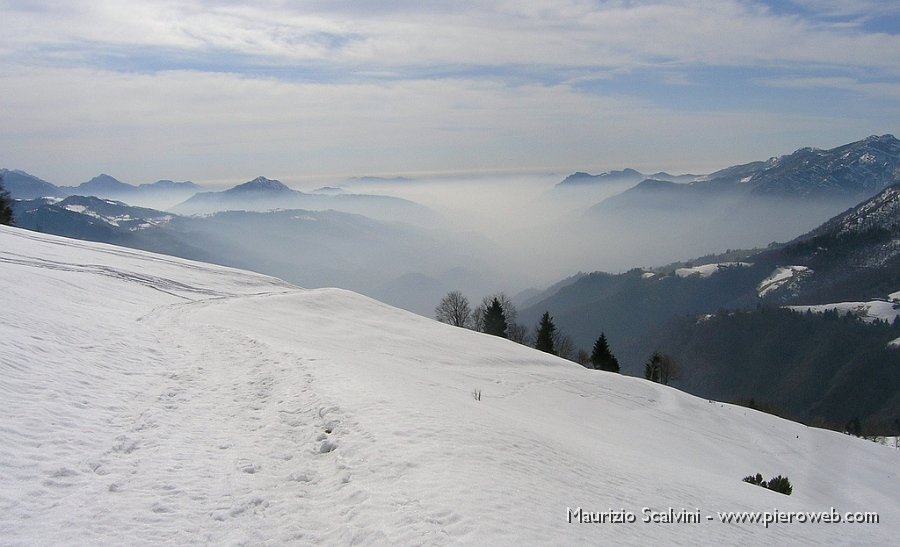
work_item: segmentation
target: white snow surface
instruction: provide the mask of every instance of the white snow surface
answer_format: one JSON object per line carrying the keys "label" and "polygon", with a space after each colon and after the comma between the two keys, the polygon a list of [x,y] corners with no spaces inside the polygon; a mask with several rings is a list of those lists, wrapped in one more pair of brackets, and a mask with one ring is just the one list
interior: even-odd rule
{"label": "white snow surface", "polygon": [[845,302],[816,305],[803,305],[787,306],[787,308],[797,311],[802,312],[810,311],[814,313],[822,313],[826,311],[836,310],[841,315],[851,314],[866,322],[872,322],[877,319],[888,322],[893,322],[896,317],[900,314],[900,303],[877,300],[865,302]]}
{"label": "white snow surface", "polygon": [[[269,277],[137,251],[0,227],[0,338],[0,544],[298,543],[303,544],[632,544],[893,544],[900,533],[900,452],[875,443],[797,424],[741,407],[707,401],[645,380],[592,370],[501,339],[444,325],[340,289],[303,290]],[[716,511],[830,511],[876,511],[880,524],[721,524]],[[629,510],[638,518],[634,524],[567,523],[567,508],[587,511]],[[702,522],[692,524],[646,524],[641,509],[701,511]],[[789,476],[795,493],[786,496],[740,481],[754,473]]]}
{"label": "white snow surface", "polygon": [[674,271],[677,277],[687,277],[696,276],[704,278],[708,277],[724,269],[736,267],[748,267],[753,265],[751,263],[739,262],[726,262],[722,263],[717,263],[709,264],[688,268],[679,268]]}
{"label": "white snow surface", "polygon": [[779,288],[791,281],[794,277],[802,272],[806,272],[810,269],[805,266],[795,265],[797,266],[780,266],[775,269],[772,274],[760,283],[757,288],[758,293],[761,298],[770,292]]}

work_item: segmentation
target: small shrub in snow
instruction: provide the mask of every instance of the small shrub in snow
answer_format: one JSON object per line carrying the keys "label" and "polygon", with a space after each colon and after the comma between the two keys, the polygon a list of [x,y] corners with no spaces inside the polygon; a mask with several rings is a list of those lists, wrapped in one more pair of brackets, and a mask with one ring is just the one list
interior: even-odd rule
{"label": "small shrub in snow", "polygon": [[790,482],[787,477],[782,477],[780,475],[768,481],[768,489],[787,495],[791,495],[792,491],[792,486]]}
{"label": "small shrub in snow", "polygon": [[474,389],[473,392],[473,397],[476,401],[480,401],[481,399],[481,390],[479,389]]}
{"label": "small shrub in snow", "polygon": [[788,478],[779,475],[771,479],[767,483],[759,472],[755,475],[750,475],[741,479],[745,482],[763,487],[787,495],[792,495],[792,486]]}
{"label": "small shrub in snow", "polygon": [[747,482],[748,483],[753,484],[764,487],[767,487],[766,483],[763,479],[762,475],[758,472],[755,476],[751,475],[747,476],[748,477],[743,478],[743,482]]}

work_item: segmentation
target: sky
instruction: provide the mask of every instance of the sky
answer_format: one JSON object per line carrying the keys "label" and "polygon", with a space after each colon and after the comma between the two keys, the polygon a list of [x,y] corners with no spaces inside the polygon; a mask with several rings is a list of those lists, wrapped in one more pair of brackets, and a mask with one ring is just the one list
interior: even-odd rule
{"label": "sky", "polygon": [[630,167],[646,172],[703,173],[808,147],[830,148],[875,134],[896,133],[900,114],[900,4],[894,0],[706,0],[657,2],[578,0],[329,1],[90,0],[50,1],[0,0],[4,37],[0,44],[0,168],[21,169],[57,184],[77,184],[103,172],[135,185],[160,179],[189,180],[212,185],[242,182],[263,174],[295,186],[364,175],[597,172]]}

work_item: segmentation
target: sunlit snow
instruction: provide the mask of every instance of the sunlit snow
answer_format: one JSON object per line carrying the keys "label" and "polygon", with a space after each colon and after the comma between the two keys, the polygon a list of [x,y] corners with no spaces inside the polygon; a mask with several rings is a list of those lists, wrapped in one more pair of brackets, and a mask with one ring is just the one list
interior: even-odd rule
{"label": "sunlit snow", "polygon": [[[592,370],[498,338],[444,325],[339,289],[303,290],[269,277],[147,253],[0,227],[0,284],[3,288],[0,334],[0,543],[14,544],[262,543],[560,545],[597,544],[893,544],[900,530],[900,451],[839,433],[811,428],[741,407],[701,399],[640,379]],[[716,511],[830,511],[878,511],[880,524],[721,524]],[[634,524],[583,524],[567,521],[570,509],[628,511],[638,516]],[[644,509],[699,512],[701,523],[643,524]],[[788,497],[741,481],[745,475],[789,476],[795,492]]]}
{"label": "sunlit snow", "polygon": [[779,266],[764,280],[756,287],[760,298],[775,290],[779,289],[787,284],[800,274],[805,273],[812,273],[812,270],[805,266],[795,265],[797,266]]}
{"label": "sunlit snow", "polygon": [[703,278],[708,277],[724,269],[739,267],[748,267],[753,265],[751,263],[739,262],[725,262],[723,263],[716,263],[687,268],[679,268],[675,270],[675,274],[679,277],[686,277],[697,276]]}

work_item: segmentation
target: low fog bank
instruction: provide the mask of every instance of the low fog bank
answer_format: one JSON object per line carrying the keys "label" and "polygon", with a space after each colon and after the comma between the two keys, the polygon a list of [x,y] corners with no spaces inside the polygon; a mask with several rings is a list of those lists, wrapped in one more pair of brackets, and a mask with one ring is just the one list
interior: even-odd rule
{"label": "low fog bank", "polygon": [[[480,262],[490,264],[499,277],[487,283],[513,294],[531,288],[543,288],[578,272],[602,271],[618,273],[637,267],[653,267],[732,249],[763,247],[775,241],[788,241],[814,228],[853,204],[848,202],[814,202],[795,200],[733,197],[698,202],[644,207],[631,205],[598,207],[599,203],[628,189],[630,184],[602,184],[568,188],[556,186],[566,174],[548,174],[537,176],[508,176],[348,182],[349,188],[398,196],[420,203],[441,213],[449,222],[457,238],[491,250],[491,256],[480,256]],[[472,299],[479,299],[483,294],[466,294]]]}
{"label": "low fog bank", "polygon": [[[487,295],[502,291],[511,296],[534,293],[577,273],[599,271],[618,273],[637,267],[653,267],[731,249],[761,247],[775,241],[787,241],[811,229],[852,204],[756,199],[733,195],[696,199],[693,195],[680,199],[628,191],[635,183],[615,181],[559,186],[568,173],[393,179],[361,178],[306,187],[267,188],[200,194],[203,216],[173,216],[158,212],[122,209],[121,204],[55,201],[33,205],[47,210],[33,215],[34,230],[45,231],[62,222],[53,233],[110,242],[253,270],[276,276],[305,287],[343,287],[429,317],[444,294],[457,289],[475,303]],[[127,189],[127,195],[104,195],[131,204],[172,211],[171,202],[183,202],[186,188]],[[108,217],[108,225],[94,221]],[[127,229],[124,218],[135,225]]]}

